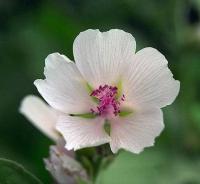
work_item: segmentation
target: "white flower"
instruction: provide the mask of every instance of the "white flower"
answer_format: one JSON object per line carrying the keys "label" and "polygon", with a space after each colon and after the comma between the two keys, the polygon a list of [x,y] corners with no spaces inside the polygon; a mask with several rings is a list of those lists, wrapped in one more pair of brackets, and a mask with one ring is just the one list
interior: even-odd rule
{"label": "white flower", "polygon": [[154,140],[164,128],[163,119],[161,108],[172,103],[176,97],[179,91],[180,85],[179,81],[174,80],[171,72],[168,67],[166,58],[158,51],[152,48],[145,48],[135,53],[136,45],[135,40],[132,35],[121,30],[112,30],[102,33],[97,30],[89,30],[80,33],[74,42],[73,49],[75,63],[71,61],[65,56],[57,53],[51,54],[46,58],[44,73],[47,78],[43,80],[39,79],[34,82],[38,90],[45,100],[55,109],[60,112],[57,129],[63,136],[66,141],[66,148],[75,150],[86,147],[95,146],[106,143],[110,143],[111,149],[115,154],[121,148],[136,153],[142,152],[143,148],[154,145]]}
{"label": "white flower", "polygon": [[20,112],[26,117],[38,128],[46,135],[51,139],[57,143],[55,146],[50,146],[50,156],[48,159],[44,159],[46,168],[51,174],[54,178],[58,184],[76,184],[78,179],[85,180],[89,180],[85,170],[79,162],[75,160],[75,154],[73,151],[69,151],[64,148],[65,141],[63,140],[61,136],[56,129],[56,123],[58,119],[60,113],[55,110],[45,103],[38,97],[33,95],[27,95],[23,100],[20,107]]}
{"label": "white flower", "polygon": [[61,137],[56,129],[56,123],[58,119],[58,112],[57,112],[52,108],[41,100],[39,97],[32,95],[27,95],[22,101],[20,108],[20,112],[27,118],[38,128],[46,135],[51,139],[55,141],[59,140],[60,138]]}

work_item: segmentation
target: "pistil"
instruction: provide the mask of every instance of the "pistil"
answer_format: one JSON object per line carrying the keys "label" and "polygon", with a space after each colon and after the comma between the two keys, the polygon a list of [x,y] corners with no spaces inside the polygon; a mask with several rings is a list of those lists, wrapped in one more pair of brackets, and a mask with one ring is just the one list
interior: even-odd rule
{"label": "pistil", "polygon": [[123,94],[122,97],[119,99],[117,98],[118,94],[118,88],[115,86],[110,86],[106,84],[107,85],[102,86],[100,85],[98,89],[91,91],[93,92],[89,95],[96,98],[97,100],[98,98],[98,106],[94,109],[95,108],[91,109],[91,111],[92,113],[100,116],[107,117],[117,116],[120,112],[120,108],[121,102],[125,100],[125,96]]}

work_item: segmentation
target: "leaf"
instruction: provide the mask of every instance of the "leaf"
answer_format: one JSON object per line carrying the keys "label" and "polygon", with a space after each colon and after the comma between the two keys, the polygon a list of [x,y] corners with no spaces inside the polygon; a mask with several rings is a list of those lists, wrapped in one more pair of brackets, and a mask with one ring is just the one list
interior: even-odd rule
{"label": "leaf", "polygon": [[28,171],[21,165],[13,161],[1,158],[0,159],[0,184],[41,184],[43,183],[32,174]]}
{"label": "leaf", "polygon": [[200,183],[200,178],[199,174],[200,166],[200,159],[193,160],[194,164],[187,158],[180,155],[177,155],[167,151],[161,150],[156,151],[152,148],[145,151],[138,155],[131,153],[123,151],[119,153],[119,154],[116,158],[108,167],[101,170],[99,176],[98,176],[95,184],[170,184],[184,184],[188,183],[195,184]]}

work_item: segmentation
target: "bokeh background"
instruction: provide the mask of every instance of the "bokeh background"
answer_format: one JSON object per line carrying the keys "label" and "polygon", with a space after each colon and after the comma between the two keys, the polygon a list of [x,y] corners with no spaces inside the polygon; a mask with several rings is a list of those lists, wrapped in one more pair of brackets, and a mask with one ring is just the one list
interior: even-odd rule
{"label": "bokeh background", "polygon": [[38,78],[43,78],[44,58],[52,52],[60,52],[73,59],[72,47],[74,39],[80,31],[90,28],[97,28],[104,31],[114,28],[122,29],[133,34],[137,42],[137,50],[149,46],[155,47],[165,55],[169,62],[169,66],[173,73],[175,78],[181,81],[181,91],[174,104],[164,109],[165,129],[161,136],[157,139],[155,147],[146,149],[142,154],[136,155],[125,152],[121,152],[111,166],[102,171],[98,179],[98,184],[200,184],[200,69],[200,0],[194,0],[114,0],[0,0],[0,157],[11,159],[23,164],[29,170],[39,177],[46,184],[51,183],[51,179],[44,167],[42,158],[48,157],[48,147],[53,143],[31,125],[18,111],[21,99],[28,94],[38,94],[32,82]]}

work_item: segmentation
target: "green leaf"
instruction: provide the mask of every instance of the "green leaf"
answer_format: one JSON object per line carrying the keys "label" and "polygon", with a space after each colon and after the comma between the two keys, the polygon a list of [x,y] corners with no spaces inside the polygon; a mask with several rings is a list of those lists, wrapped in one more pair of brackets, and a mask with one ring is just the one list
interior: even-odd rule
{"label": "green leaf", "polygon": [[17,163],[13,161],[1,158],[0,159],[0,184],[41,184],[43,183],[32,174],[24,168],[24,167]]}
{"label": "green leaf", "polygon": [[119,153],[119,154],[115,159],[107,168],[103,168],[97,178],[95,184],[170,184],[184,184],[188,183],[195,184],[200,183],[200,177],[199,173],[200,167],[200,159],[193,160],[193,162],[187,158],[173,153],[166,150],[157,150],[156,152],[154,148],[146,150],[138,155],[128,152],[123,151]]}
{"label": "green leaf", "polygon": [[150,157],[145,157],[142,155],[137,155],[127,152],[122,151],[124,152],[121,152],[107,169],[102,170],[98,178],[96,184],[148,184],[153,184],[155,177],[156,173],[154,168],[152,168],[158,164],[159,164],[160,160],[156,160],[152,154]]}

